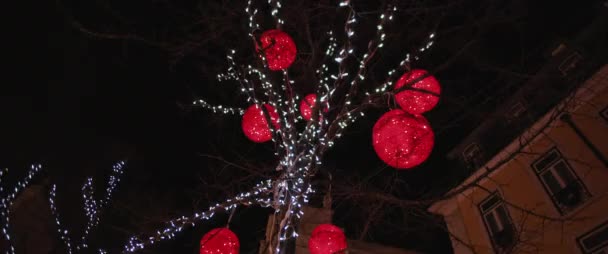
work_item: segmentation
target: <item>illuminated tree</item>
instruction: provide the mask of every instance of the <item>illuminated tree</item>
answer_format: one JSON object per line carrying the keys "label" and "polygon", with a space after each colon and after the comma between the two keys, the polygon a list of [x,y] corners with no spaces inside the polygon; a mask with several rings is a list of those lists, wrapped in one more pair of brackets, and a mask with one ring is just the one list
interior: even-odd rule
{"label": "illuminated tree", "polygon": [[[312,178],[319,175],[325,155],[344,135],[347,128],[360,119],[371,109],[379,108],[387,112],[400,107],[406,111],[403,122],[415,122],[414,130],[430,127],[423,115],[412,118],[408,114],[421,114],[436,105],[440,90],[436,82],[428,82],[472,44],[473,40],[455,45],[458,49],[453,57],[443,59],[439,66],[425,66],[419,62],[438,40],[445,38],[442,33],[436,31],[440,19],[425,17],[424,25],[415,22],[417,33],[411,32],[402,20],[395,24],[395,20],[410,15],[417,21],[417,9],[421,12],[446,9],[452,5],[424,6],[419,8],[411,1],[396,1],[386,4],[374,4],[366,9],[381,9],[363,14],[358,11],[358,2],[343,1],[330,5],[323,1],[314,7],[344,19],[336,29],[330,25],[325,25],[313,32],[304,32],[308,27],[296,28],[287,26],[293,17],[284,13],[286,4],[279,0],[261,1],[251,0],[241,6],[221,6],[228,12],[241,12],[244,7],[248,32],[237,38],[248,43],[249,47],[227,49],[226,63],[205,66],[206,70],[226,66],[225,71],[216,76],[219,81],[238,84],[239,89],[227,93],[239,93],[247,105],[240,107],[213,104],[212,95],[196,100],[189,106],[232,117],[244,116],[242,126],[246,136],[255,142],[272,142],[277,160],[269,177],[251,187],[246,191],[217,202],[206,210],[168,221],[166,227],[158,230],[150,236],[133,236],[124,247],[125,252],[134,252],[149,247],[160,241],[171,239],[186,228],[212,218],[215,214],[232,212],[239,206],[257,205],[272,208],[280,219],[272,249],[279,253],[289,252],[287,244],[297,237],[297,230],[303,207],[315,191],[311,183]],[[81,31],[96,38],[134,40],[169,49],[173,61],[177,61],[205,42],[230,40],[221,37],[222,33],[196,33],[196,39],[189,38],[174,44],[163,41],[155,41],[137,34],[119,34],[96,32],[73,20],[74,25]],[[375,193],[355,192],[348,188],[352,195],[398,205],[416,207],[418,211],[436,199],[408,201],[400,200],[388,193]],[[395,39],[401,48],[385,51],[391,39]],[[426,140],[424,150],[426,157],[432,148],[432,141]],[[327,28],[325,32],[313,41],[311,34]],[[83,189],[84,194],[92,191],[90,180]],[[374,65],[385,57],[394,60]],[[391,30],[400,31],[399,36],[386,31]],[[429,70],[418,77],[419,69]],[[296,29],[302,30],[298,37],[293,34]],[[296,88],[308,86],[306,93]],[[92,202],[87,198],[85,194],[85,207]],[[392,164],[395,168],[408,163]],[[64,240],[69,238],[59,230]],[[418,159],[413,166],[425,161]],[[69,240],[65,245],[74,247]],[[419,106],[417,100],[425,100]],[[213,22],[203,18],[202,22]]]}
{"label": "illuminated tree", "polygon": [[[240,84],[242,93],[251,106],[248,110],[222,105],[214,105],[201,98],[192,104],[216,113],[236,115],[244,114],[243,129],[248,138],[256,142],[272,141],[276,148],[275,153],[279,160],[275,169],[279,174],[275,177],[260,183],[250,191],[238,195],[210,207],[208,211],[170,221],[171,226],[146,239],[132,238],[126,249],[134,251],[161,240],[171,238],[185,227],[200,220],[208,219],[217,212],[231,210],[240,204],[272,207],[280,221],[277,234],[278,242],[274,248],[276,253],[288,252],[287,242],[297,237],[298,222],[303,214],[303,206],[307,204],[309,195],[314,192],[310,179],[317,174],[325,152],[333,146],[347,127],[365,115],[365,110],[378,105],[382,105],[381,101],[407,89],[437,97],[437,93],[411,86],[431,75],[426,74],[410,80],[398,89],[393,90],[394,83],[424,51],[429,50],[434,43],[435,33],[430,30],[414,52],[405,52],[400,64],[386,73],[384,82],[377,87],[364,86],[370,64],[383,48],[387,37],[385,29],[395,19],[396,5],[388,4],[379,14],[374,37],[368,42],[365,50],[355,48],[353,41],[359,16],[350,1],[340,1],[338,11],[347,13],[343,34],[328,30],[324,55],[326,59],[316,70],[315,93],[317,99],[311,107],[312,115],[305,123],[298,108],[304,96],[294,93],[294,86],[299,85],[292,79],[288,67],[292,64],[296,48],[288,34],[279,30],[286,22],[281,15],[282,1],[269,1],[271,15],[277,29],[258,34],[265,29],[258,23],[261,7],[255,7],[253,1],[249,1],[244,11],[248,16],[249,37],[255,44],[254,60],[250,63],[239,64],[238,49],[229,50],[226,58],[229,65],[227,71],[217,76],[219,81],[235,81]],[[428,156],[432,144],[423,151]]]}

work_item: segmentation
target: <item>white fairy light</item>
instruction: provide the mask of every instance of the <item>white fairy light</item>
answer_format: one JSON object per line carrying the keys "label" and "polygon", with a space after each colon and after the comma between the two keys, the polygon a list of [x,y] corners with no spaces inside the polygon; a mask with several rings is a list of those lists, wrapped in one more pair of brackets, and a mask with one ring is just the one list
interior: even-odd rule
{"label": "white fairy light", "polygon": [[[33,178],[40,172],[42,166],[38,164],[34,165],[31,165],[27,173],[26,177],[16,183],[14,187],[10,188],[10,192],[8,187],[4,187],[2,180],[5,175],[8,174],[8,168],[3,169],[5,170],[0,170],[0,223],[2,223],[2,233],[8,243],[8,248],[7,253],[15,254],[14,246],[12,244],[12,240],[10,236],[10,209],[16,196],[28,186]],[[6,189],[7,193],[4,193]]]}
{"label": "white fairy light", "polygon": [[83,186],[82,190],[84,202],[85,215],[87,216],[87,223],[79,245],[76,246],[76,250],[79,250],[88,248],[87,240],[90,233],[99,223],[100,217],[100,212],[108,205],[117,186],[124,171],[123,170],[125,163],[121,161],[113,165],[112,173],[109,177],[104,198],[97,200],[94,197],[93,178],[87,178],[87,180]]}
{"label": "white fairy light", "polygon": [[256,185],[251,191],[238,194],[234,198],[230,198],[222,203],[219,203],[209,207],[206,211],[202,212],[196,213],[189,217],[183,216],[172,220],[166,223],[168,227],[156,231],[155,235],[145,238],[135,237],[131,237],[128,242],[124,247],[124,252],[134,252],[161,241],[172,239],[174,238],[176,234],[188,227],[191,227],[202,221],[210,219],[218,212],[228,212],[235,208],[238,205],[249,205],[256,204],[265,207],[271,206],[272,200],[266,195],[271,192],[272,186],[272,180],[267,180]]}
{"label": "white fairy light", "polygon": [[193,105],[198,106],[205,109],[210,110],[214,113],[230,114],[235,115],[243,115],[245,110],[241,108],[230,107],[219,105],[212,105],[201,99],[198,100],[193,102]]}
{"label": "white fairy light", "polygon": [[57,211],[56,202],[55,204],[56,190],[56,186],[57,185],[53,184],[50,190],[49,197],[49,202],[51,210],[51,214],[52,213],[55,220],[55,223],[57,227],[57,230],[66,248],[66,251],[70,254],[73,252],[72,242],[69,236],[69,234],[68,230],[64,229],[63,228],[60,221],[60,217]]}

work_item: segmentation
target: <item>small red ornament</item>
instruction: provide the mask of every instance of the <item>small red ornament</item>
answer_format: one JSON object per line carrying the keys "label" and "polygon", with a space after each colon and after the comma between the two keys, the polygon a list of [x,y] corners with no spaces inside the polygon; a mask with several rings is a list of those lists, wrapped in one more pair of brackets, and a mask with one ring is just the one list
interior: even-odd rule
{"label": "small red ornament", "polygon": [[384,114],[376,123],[373,128],[373,146],[376,153],[384,162],[393,167],[399,169],[410,169],[424,162],[429,156],[434,145],[434,134],[427,120],[421,115],[413,115],[398,109],[394,109]]}
{"label": "small red ornament", "polygon": [[[272,139],[272,134],[267,122],[266,117],[264,113],[260,107],[255,104],[247,109],[244,114],[242,120],[242,128],[245,135],[251,140],[255,142],[260,143],[266,142]],[[276,129],[280,128],[279,120],[279,116],[275,108],[267,104],[263,104],[273,124]]]}
{"label": "small red ornament", "polygon": [[[405,111],[411,114],[420,114],[429,111],[438,103],[440,91],[441,91],[440,84],[434,76],[429,75],[425,78],[409,86],[413,88],[422,90],[434,93],[434,94],[407,89],[395,95],[395,98],[400,107]],[[404,74],[397,82],[394,89],[397,90],[406,85],[427,74],[428,71],[416,69],[418,70],[413,70]]]}
{"label": "small red ornament", "polygon": [[331,254],[335,253],[338,254],[345,253],[347,246],[346,238],[342,230],[336,226],[331,224],[321,224],[314,229],[312,233],[308,243],[309,251],[312,254]]}
{"label": "small red ornament", "polygon": [[205,234],[201,240],[200,245],[200,254],[238,254],[239,252],[240,244],[237,236],[232,231],[227,228],[216,228]]}
{"label": "small red ornament", "polygon": [[268,65],[269,69],[276,71],[277,70],[282,70],[287,68],[294,62],[296,55],[297,51],[296,46],[291,37],[286,33],[282,31],[277,29],[272,29],[264,32],[261,36],[260,40],[262,49],[265,55]]}
{"label": "small red ornament", "polygon": [[[316,101],[316,94],[309,94],[301,101],[300,106],[299,108],[302,116],[306,121],[309,121],[312,117],[312,109],[314,108]],[[324,111],[326,112],[328,111],[327,107],[325,107]],[[319,116],[319,119],[321,119],[321,116]]]}

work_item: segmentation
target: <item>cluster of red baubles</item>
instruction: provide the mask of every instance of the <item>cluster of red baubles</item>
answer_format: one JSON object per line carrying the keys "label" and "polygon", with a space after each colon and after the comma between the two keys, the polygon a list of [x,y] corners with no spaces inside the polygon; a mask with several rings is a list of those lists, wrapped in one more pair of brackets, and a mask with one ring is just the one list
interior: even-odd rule
{"label": "cluster of red baubles", "polygon": [[[269,69],[274,71],[287,69],[294,62],[297,52],[296,46],[292,38],[286,32],[275,29],[266,31],[260,36],[260,44],[258,48],[263,54]],[[266,142],[272,140],[272,133],[268,124],[266,115],[258,105],[252,105],[244,112],[242,123],[242,129],[247,138],[255,142],[260,143]],[[300,103],[300,110],[304,119],[309,120],[312,118],[312,108],[316,101],[316,94],[310,94]],[[265,103],[266,112],[275,128],[279,128],[280,126],[276,109]]]}
{"label": "cluster of red baubles", "polygon": [[[264,103],[265,112],[257,105],[250,106],[244,113],[242,121],[242,129],[247,138],[254,142],[261,143],[266,142],[272,139],[272,133],[268,124],[267,118],[267,114],[276,129],[280,128],[279,117],[277,111],[273,106]],[[312,109],[314,108],[316,101],[316,94],[308,94],[301,102],[299,107],[302,117],[307,121],[311,120],[313,115]],[[322,115],[318,115],[318,119],[322,119]],[[324,111],[327,112],[329,108],[325,107]]]}
{"label": "cluster of red baubles", "polygon": [[[294,62],[297,51],[295,44],[289,35],[282,31],[276,29],[270,30],[263,33],[260,38],[260,44],[257,50],[263,53],[270,70],[282,70],[287,68]],[[279,117],[275,107],[264,103],[264,111],[258,105],[251,105],[244,113],[242,121],[242,129],[247,138],[255,142],[260,143],[266,142],[272,140],[272,132],[268,124],[267,117],[269,117],[275,129],[280,128]]]}
{"label": "cluster of red baubles", "polygon": [[440,89],[439,82],[432,76],[423,70],[413,70],[404,74],[397,82],[394,89],[399,92],[395,95],[395,99],[401,109],[392,110],[386,113],[378,120],[374,126],[372,139],[374,148],[379,158],[392,167],[399,169],[410,169],[424,162],[429,156],[434,145],[434,134],[426,118],[420,114],[431,110],[437,103],[439,99]]}
{"label": "cluster of red baubles", "polygon": [[[403,75],[396,83],[394,88],[396,92],[395,99],[400,108],[386,113],[378,120],[373,129],[373,147],[380,158],[389,165],[398,169],[410,169],[424,162],[431,153],[434,143],[434,134],[427,120],[421,114],[434,108],[438,102],[441,89],[438,81],[424,70],[411,70]],[[297,51],[295,43],[287,33],[275,29],[266,31],[261,35],[258,50],[262,52],[270,70],[283,70],[287,68],[294,62]],[[275,129],[280,127],[279,119],[276,109],[268,104],[264,104],[264,111],[257,105],[250,106],[245,112],[242,123],[242,128],[248,139],[259,143],[266,142],[272,139],[272,132],[267,121],[268,117]],[[299,109],[303,118],[307,121],[312,120],[314,106],[316,102],[316,94],[309,94],[301,101]],[[320,114],[317,119],[323,119]],[[324,111],[328,110],[325,106]]]}
{"label": "cluster of red baubles", "polygon": [[[315,228],[311,234],[308,244],[310,253],[313,254],[332,254],[345,253],[347,248],[346,237],[341,229],[331,224],[321,224]],[[240,244],[237,235],[227,228],[216,228],[205,234],[200,241],[200,254],[238,254],[239,252]]]}

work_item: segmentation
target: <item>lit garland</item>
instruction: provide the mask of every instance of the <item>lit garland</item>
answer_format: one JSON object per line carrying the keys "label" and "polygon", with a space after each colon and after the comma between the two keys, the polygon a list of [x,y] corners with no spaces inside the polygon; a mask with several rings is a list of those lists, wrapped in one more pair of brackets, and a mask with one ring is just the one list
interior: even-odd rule
{"label": "lit garland", "polygon": [[199,100],[194,102],[193,101],[193,105],[203,107],[201,108],[207,109],[213,111],[213,113],[219,113],[237,115],[242,115],[244,114],[244,110],[240,108],[229,107],[220,105],[215,106],[210,104],[203,100]]}
{"label": "lit garland", "polygon": [[16,196],[29,185],[31,181],[41,170],[42,166],[38,164],[39,165],[32,165],[29,170],[26,177],[22,180],[17,182],[11,192],[8,188],[3,187],[2,182],[3,177],[8,173],[8,169],[0,170],[0,217],[2,225],[2,233],[7,241],[9,246],[8,247],[7,253],[16,253],[11,241],[9,229],[10,223],[10,209]]}
{"label": "lit garland", "polygon": [[156,231],[156,234],[145,239],[141,239],[135,236],[130,238],[128,243],[124,247],[124,252],[133,252],[144,249],[146,247],[160,241],[173,239],[177,233],[188,227],[194,226],[199,222],[209,219],[219,212],[228,212],[240,205],[251,205],[256,204],[265,207],[272,206],[272,201],[269,196],[271,192],[272,184],[272,180],[267,180],[256,185],[252,191],[241,193],[230,199],[225,200],[223,203],[219,203],[209,207],[207,211],[196,213],[189,217],[184,216],[167,222],[167,227],[161,230]]}
{"label": "lit garland", "polygon": [[87,241],[88,236],[91,230],[98,225],[100,218],[99,214],[107,205],[111,200],[113,194],[116,189],[118,184],[123,173],[124,162],[121,161],[113,165],[113,170],[110,176],[107,184],[105,197],[98,201],[93,198],[94,191],[93,186],[93,178],[88,178],[82,189],[83,194],[85,215],[87,216],[88,221],[83,235],[81,238],[81,243],[77,246],[77,250],[88,248]]}
{"label": "lit garland", "polygon": [[271,14],[275,20],[277,27],[278,27],[283,24],[284,24],[284,22],[279,16],[279,12],[282,6],[280,0],[268,0],[268,4],[272,6]]}
{"label": "lit garland", "polygon": [[[56,201],[56,185],[52,185],[49,194],[49,202],[51,210],[55,220],[56,227],[61,239],[66,247],[67,253],[80,252],[85,252],[88,247],[87,241],[89,233],[98,225],[100,217],[100,213],[109,203],[123,173],[124,162],[120,161],[113,166],[112,174],[109,177],[104,198],[96,200],[94,196],[93,178],[88,178],[83,185],[82,190],[84,209],[87,220],[87,223],[79,244],[74,245],[67,229],[63,228],[57,208]],[[103,250],[99,249],[99,253],[107,253]]]}
{"label": "lit garland", "polygon": [[69,236],[69,233],[67,229],[63,229],[63,228],[60,221],[60,217],[57,211],[57,208],[55,203],[56,191],[56,186],[57,185],[53,184],[50,190],[49,195],[49,202],[51,210],[52,213],[55,219],[55,223],[57,227],[57,230],[60,236],[66,247],[66,251],[70,254],[73,252],[72,242]]}

